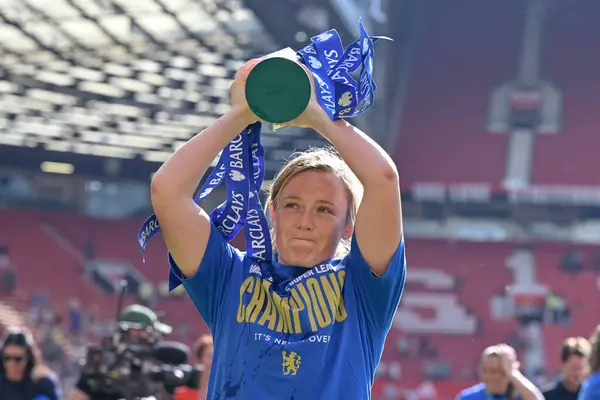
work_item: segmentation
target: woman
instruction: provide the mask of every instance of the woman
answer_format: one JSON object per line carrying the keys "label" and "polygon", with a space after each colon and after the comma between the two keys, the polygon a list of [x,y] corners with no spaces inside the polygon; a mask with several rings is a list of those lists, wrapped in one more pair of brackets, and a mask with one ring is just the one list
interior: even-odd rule
{"label": "woman", "polygon": [[516,354],[513,348],[505,344],[499,344],[485,349],[482,355],[480,369],[482,382],[470,388],[464,390],[457,396],[457,400],[545,400],[540,391],[524,376],[519,371],[520,363],[517,361]]}
{"label": "woman", "polygon": [[201,178],[218,153],[247,126],[258,120],[246,103],[244,92],[245,78],[258,61],[254,60],[241,67],[231,88],[231,110],[175,152],[152,178],[152,203],[170,253],[169,258],[173,274],[180,280],[212,333],[215,345],[207,399],[284,399],[307,400],[328,399],[369,400],[375,371],[402,292],[405,278],[405,263],[398,173],[390,157],[364,133],[342,120],[332,121],[313,97],[305,112],[290,125],[312,128],[334,145],[337,151],[318,149],[301,154],[287,163],[274,180],[267,205],[271,217],[274,261],[258,263],[228,245],[205,212],[192,201],[192,196]]}
{"label": "woman", "polygon": [[589,358],[591,349],[589,341],[581,337],[570,337],[563,341],[560,352],[561,370],[561,375],[560,379],[552,383],[550,387],[543,392],[545,400],[577,400],[582,383],[588,375]]}
{"label": "woman", "polygon": [[210,373],[214,348],[213,347],[213,340],[211,336],[207,334],[208,335],[202,335],[195,344],[194,351],[198,363],[204,368],[199,384],[197,400],[206,400],[206,395],[208,387],[208,381]]}
{"label": "woman", "polygon": [[198,384],[198,388],[194,389],[184,386],[177,388],[175,393],[174,400],[206,400],[206,395],[213,353],[213,341],[211,335],[205,334],[198,338],[194,346],[194,352],[197,364],[198,364],[203,368]]}
{"label": "woman", "polygon": [[0,369],[0,400],[58,400],[62,398],[60,386],[54,374],[42,364],[40,351],[36,347],[31,333],[23,329],[9,328],[4,335],[0,350],[2,362]]}
{"label": "woman", "polygon": [[591,375],[589,377],[583,384],[579,393],[578,400],[591,400],[600,399],[600,325],[598,325],[595,330],[590,340],[591,348],[589,363]]}

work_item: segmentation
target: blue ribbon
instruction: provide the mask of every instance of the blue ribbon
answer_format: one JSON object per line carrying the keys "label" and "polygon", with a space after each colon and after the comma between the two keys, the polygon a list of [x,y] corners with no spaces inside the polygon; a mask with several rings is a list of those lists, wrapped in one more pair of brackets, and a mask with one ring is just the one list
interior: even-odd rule
{"label": "blue ribbon", "polygon": [[[369,36],[360,20],[360,38],[349,45],[344,52],[340,36],[336,30],[330,30],[312,38],[311,43],[297,53],[299,58],[313,74],[315,79],[316,95],[318,101],[322,108],[327,112],[331,119],[350,118],[357,116],[373,104],[376,86],[372,76],[373,72],[374,43],[380,40],[389,38],[377,36]],[[361,68],[358,83],[350,74]]]}
{"label": "blue ribbon", "polygon": [[[210,219],[228,241],[232,240],[243,227],[246,238],[248,256],[253,258],[257,261],[271,260],[272,256],[271,244],[267,221],[261,206],[258,195],[263,181],[265,172],[264,161],[264,148],[260,139],[261,123],[257,122],[247,128],[232,140],[224,150],[217,164],[193,200],[198,204],[225,181],[227,189],[227,200],[210,213]],[[138,233],[138,240],[143,254],[148,243],[160,230],[160,225],[155,213],[145,220]]]}
{"label": "blue ribbon", "polygon": [[[268,224],[258,196],[265,175],[264,148],[260,140],[261,122],[249,126],[232,141],[224,150],[218,162],[194,199],[197,204],[225,181],[228,199],[209,214],[211,220],[227,241],[232,240],[243,227],[247,248],[247,256],[258,262],[272,261],[272,250]],[[300,61],[304,63],[315,77],[316,95],[319,103],[327,112],[331,119],[350,118],[356,116],[373,104],[375,87],[372,77],[373,43],[385,37],[370,37],[360,21],[360,39],[349,45],[344,52],[341,40],[336,30],[330,30],[312,38],[311,44],[297,52]],[[154,213],[145,220],[138,233],[138,241],[143,255],[148,242],[160,231],[160,225]],[[361,68],[358,83],[350,74]],[[178,279],[170,279],[170,290],[178,285]]]}

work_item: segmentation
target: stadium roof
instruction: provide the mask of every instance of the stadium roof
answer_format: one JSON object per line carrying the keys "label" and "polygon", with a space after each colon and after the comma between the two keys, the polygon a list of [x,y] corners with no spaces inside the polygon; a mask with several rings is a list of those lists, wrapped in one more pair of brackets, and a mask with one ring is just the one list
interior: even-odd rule
{"label": "stadium roof", "polygon": [[[145,177],[193,134],[206,126],[228,109],[228,88],[237,68],[247,59],[277,48],[253,13],[236,0],[0,0],[0,166],[38,167],[44,161],[74,163],[76,172],[97,175],[105,174],[107,158],[112,159],[111,170],[115,175],[136,178]],[[312,140],[299,136],[266,134],[263,141],[274,150],[267,152],[269,169],[275,169],[290,149],[306,147]]]}
{"label": "stadium roof", "polygon": [[[79,52],[97,52],[98,48],[119,46],[119,50],[113,49],[108,55],[113,55],[120,50],[136,51],[149,45],[168,48],[180,40],[196,40],[204,47],[218,53],[239,53],[239,49],[246,47],[263,31],[257,24],[253,14],[238,1],[234,0],[49,0],[1,0],[0,5],[0,20],[4,23],[0,27],[0,41],[4,47],[20,53],[38,50],[50,50],[69,58],[70,53],[65,53],[65,49],[73,49]],[[263,43],[268,39],[264,37],[257,41]]]}

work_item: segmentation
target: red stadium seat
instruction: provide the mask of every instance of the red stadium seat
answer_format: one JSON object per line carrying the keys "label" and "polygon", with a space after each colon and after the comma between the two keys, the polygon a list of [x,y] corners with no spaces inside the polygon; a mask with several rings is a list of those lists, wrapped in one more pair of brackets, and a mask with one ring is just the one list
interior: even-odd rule
{"label": "red stadium seat", "polygon": [[[555,372],[559,366],[558,349],[565,338],[572,336],[580,336],[589,337],[598,323],[598,317],[600,313],[600,302],[596,301],[600,297],[599,276],[596,271],[586,270],[576,274],[567,273],[559,269],[559,263],[563,252],[571,247],[567,245],[541,244],[536,247],[537,276],[540,282],[549,286],[556,293],[566,299],[570,312],[570,320],[568,324],[563,326],[558,325],[547,325],[544,329],[544,336],[547,359],[547,372]],[[582,252],[589,266],[595,250],[592,246],[578,246],[578,250]]]}
{"label": "red stadium seat", "polygon": [[[512,278],[504,263],[513,248],[511,244],[452,242],[440,240],[413,240],[407,239],[407,246],[410,250],[407,285],[392,332],[388,338],[384,356],[387,361],[399,357],[395,342],[402,337],[424,338],[436,349],[437,355],[435,359],[449,363],[454,377],[459,378],[461,371],[467,371],[468,379],[474,378],[474,368],[483,348],[491,343],[508,341],[509,333],[518,329],[515,321],[493,321],[490,316],[490,307],[489,300],[493,294],[502,293]],[[402,364],[404,378],[409,379],[421,379],[428,358],[416,358]],[[433,305],[437,305],[439,299],[444,299],[445,310],[453,313],[457,319],[459,327],[454,326],[444,318],[437,318]],[[423,300],[427,293],[432,304],[428,310],[417,310],[411,299],[419,294]],[[414,320],[417,313],[430,324],[416,328],[402,319],[412,315]]]}
{"label": "red stadium seat", "polygon": [[554,83],[563,91],[564,115],[564,130],[556,135],[537,135],[535,144],[533,176],[533,184],[558,185],[600,185],[600,173],[597,152],[599,118],[598,107],[600,100],[600,58],[597,54],[597,38],[600,33],[600,28],[595,17],[600,13],[600,3],[593,1],[584,1],[576,3],[558,2],[552,4],[543,54],[542,65],[544,78]]}
{"label": "red stadium seat", "polygon": [[[69,213],[55,212],[36,212],[2,211],[0,215],[3,225],[12,229],[0,230],[0,243],[8,244],[12,258],[18,269],[18,285],[27,288],[29,292],[47,291],[54,303],[64,303],[71,298],[79,298],[84,305],[99,304],[103,315],[109,318],[115,316],[116,297],[104,293],[96,286],[84,283],[82,279],[85,273],[84,265],[75,254],[82,254],[90,238],[94,244],[96,258],[100,259],[119,260],[128,262],[152,282],[158,283],[167,279],[168,271],[165,246],[161,239],[153,240],[146,253],[147,262],[143,264],[136,238],[137,231],[142,221],[138,219],[128,220],[102,220]],[[189,327],[191,337],[207,331],[190,301],[171,299],[161,301],[156,306],[157,310],[165,311],[168,322],[177,325],[185,321]],[[43,226],[48,226],[66,240],[62,245]]]}
{"label": "red stadium seat", "polygon": [[521,44],[520,34],[523,23],[522,3],[515,1],[497,3],[481,2],[468,3],[468,18],[465,14],[465,7],[452,2],[438,0],[428,2],[410,78],[410,82],[399,135],[396,144],[395,159],[398,165],[405,190],[417,182],[462,183],[486,183],[498,186],[503,181],[506,161],[507,136],[503,134],[490,134],[485,129],[487,108],[491,89],[515,77],[517,65],[516,61]]}

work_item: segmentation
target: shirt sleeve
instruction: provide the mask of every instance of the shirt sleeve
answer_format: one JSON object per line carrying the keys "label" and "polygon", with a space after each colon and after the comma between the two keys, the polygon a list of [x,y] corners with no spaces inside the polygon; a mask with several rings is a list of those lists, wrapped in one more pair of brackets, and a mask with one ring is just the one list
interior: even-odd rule
{"label": "shirt sleeve", "polygon": [[389,328],[401,297],[405,282],[406,266],[404,246],[404,239],[402,239],[391,260],[388,268],[384,274],[378,277],[372,272],[370,267],[364,259],[354,234],[352,238],[351,248],[346,267],[348,271],[348,276],[352,281],[356,291],[359,304],[367,318],[369,325],[378,328]]}
{"label": "shirt sleeve", "polygon": [[215,225],[211,223],[211,230],[205,253],[197,271],[193,277],[185,278],[169,252],[168,257],[171,269],[169,279],[169,289],[172,290],[182,283],[192,301],[211,331],[217,322],[227,285],[233,269],[234,260],[241,257],[240,253],[227,243]]}
{"label": "shirt sleeve", "polygon": [[485,399],[486,395],[485,397],[483,394],[484,393],[479,391],[473,392],[473,387],[463,390],[457,395],[455,400],[476,400]]}
{"label": "shirt sleeve", "polygon": [[600,386],[598,385],[600,382],[600,375],[595,375],[587,379],[582,386],[580,391],[578,395],[578,400],[592,400],[600,398]]}
{"label": "shirt sleeve", "polygon": [[554,394],[555,390],[554,387],[553,387],[542,391],[542,394],[545,400],[554,400]]}
{"label": "shirt sleeve", "polygon": [[467,400],[469,396],[465,395],[465,391],[464,390],[462,391],[456,396],[455,400]]}
{"label": "shirt sleeve", "polygon": [[37,395],[39,396],[36,398],[40,398],[51,400],[60,400],[63,398],[60,384],[56,378],[42,377],[37,383],[38,391]]}

